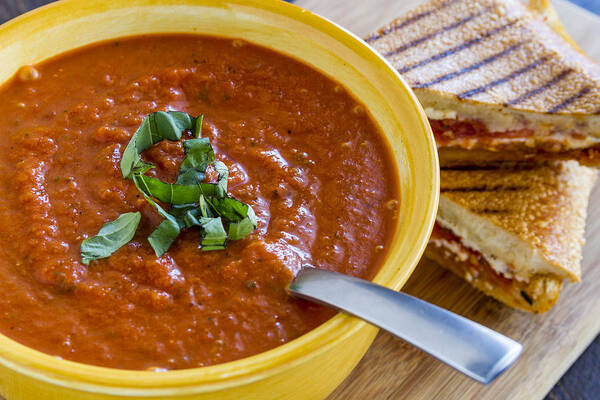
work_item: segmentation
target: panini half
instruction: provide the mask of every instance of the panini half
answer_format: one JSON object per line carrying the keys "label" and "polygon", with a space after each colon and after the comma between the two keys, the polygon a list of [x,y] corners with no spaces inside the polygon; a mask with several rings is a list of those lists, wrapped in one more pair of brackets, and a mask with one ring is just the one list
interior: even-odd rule
{"label": "panini half", "polygon": [[436,225],[425,254],[487,294],[512,307],[535,313],[547,312],[557,300],[563,279],[578,281],[581,275],[580,266],[587,205],[591,189],[596,176],[594,171],[573,161],[531,166],[526,169],[454,169],[441,171],[441,195]]}
{"label": "panini half", "polygon": [[491,164],[508,161],[574,159],[588,165],[600,166],[600,66],[581,53],[544,22],[548,15],[537,12],[517,0],[435,0],[426,3],[364,39],[388,59],[412,87],[429,117],[438,146],[441,166]]}

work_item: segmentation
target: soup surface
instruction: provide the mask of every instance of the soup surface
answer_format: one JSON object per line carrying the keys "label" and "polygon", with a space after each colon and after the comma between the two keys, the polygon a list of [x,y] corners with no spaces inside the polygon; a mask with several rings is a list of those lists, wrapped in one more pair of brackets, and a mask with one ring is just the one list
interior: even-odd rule
{"label": "soup surface", "polygon": [[[1,140],[0,155],[0,332],[30,347],[71,360],[111,367],[134,369],[158,368],[173,369],[211,365],[253,355],[294,339],[326,321],[334,311],[292,298],[285,292],[294,272],[304,263],[364,278],[373,277],[382,261],[395,224],[399,196],[396,174],[385,142],[368,113],[340,85],[302,63],[272,51],[237,40],[182,35],[137,37],[93,45],[62,55],[33,68],[25,67],[0,89]],[[254,207],[259,226],[248,238],[230,243],[226,250],[209,252],[199,250],[199,232],[187,229],[161,258],[157,258],[146,239],[162,218],[140,195],[131,180],[123,180],[119,166],[122,152],[146,114],[160,110],[177,110],[204,117],[202,136],[209,137],[218,158],[230,168],[229,193]],[[81,240],[96,234],[102,225],[122,213],[140,210],[143,216],[136,237],[110,257],[82,265],[80,255]],[[184,155],[181,142],[164,141],[143,153],[144,159],[158,166],[147,174],[173,182]]]}

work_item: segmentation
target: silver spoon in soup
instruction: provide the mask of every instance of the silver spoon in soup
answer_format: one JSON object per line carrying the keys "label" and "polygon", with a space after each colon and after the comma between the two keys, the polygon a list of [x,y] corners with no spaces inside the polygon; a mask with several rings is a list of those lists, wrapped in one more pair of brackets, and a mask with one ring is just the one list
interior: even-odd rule
{"label": "silver spoon in soup", "polygon": [[522,345],[499,333],[463,317],[407,294],[395,291],[362,279],[305,265],[296,275],[289,287],[289,292],[294,296],[316,302],[334,308],[362,319],[410,343],[464,374],[484,384],[490,383],[511,365],[521,355]]}

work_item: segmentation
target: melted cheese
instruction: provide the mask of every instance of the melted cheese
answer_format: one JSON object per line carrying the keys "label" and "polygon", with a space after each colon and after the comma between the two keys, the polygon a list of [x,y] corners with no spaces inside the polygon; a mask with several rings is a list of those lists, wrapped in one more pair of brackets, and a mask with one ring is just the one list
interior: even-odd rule
{"label": "melted cheese", "polygon": [[[433,243],[439,246],[443,246],[458,256],[460,260],[464,262],[468,259],[468,253],[462,246],[480,254],[495,272],[508,279],[515,279],[522,282],[528,282],[529,278],[525,276],[517,275],[513,274],[507,263],[492,254],[487,254],[479,249],[478,246],[464,237],[460,237],[460,242],[455,242],[440,238],[431,238]],[[444,222],[438,216],[437,222],[440,226],[456,234],[451,225]]]}
{"label": "melted cheese", "polygon": [[[490,147],[511,143],[523,143],[530,147],[535,147],[541,145],[553,144],[559,146],[555,150],[562,151],[585,148],[600,144],[600,137],[588,136],[576,132],[575,127],[565,130],[556,130],[554,126],[538,124],[534,125],[525,123],[522,118],[515,119],[514,115],[499,112],[497,113],[490,113],[484,117],[478,117],[474,119],[485,123],[491,133],[498,132],[515,131],[529,128],[534,130],[534,135],[523,138],[493,138],[489,143]],[[461,118],[455,110],[439,109],[431,107],[426,107],[425,112],[428,117],[433,120],[441,120],[445,119],[458,120],[472,120],[475,118]],[[478,138],[457,138],[447,142],[446,146],[459,146],[470,150],[478,145]]]}

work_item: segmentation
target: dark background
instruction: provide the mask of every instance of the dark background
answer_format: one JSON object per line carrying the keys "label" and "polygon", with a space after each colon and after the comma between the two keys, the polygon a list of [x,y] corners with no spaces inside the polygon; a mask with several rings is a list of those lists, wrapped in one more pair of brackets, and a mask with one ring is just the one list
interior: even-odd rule
{"label": "dark background", "polygon": [[[600,400],[600,335],[582,355],[562,378],[548,395],[545,400]],[[0,0],[0,24],[16,16],[41,5],[52,2],[52,0]],[[571,0],[572,2],[597,14],[600,15],[600,0]],[[596,40],[600,40],[600,32],[596,32],[598,33]],[[529,400],[527,399],[514,399],[517,400]],[[531,382],[532,386],[537,383]],[[552,351],[551,347],[547,351]]]}

